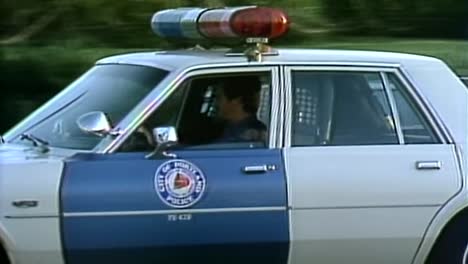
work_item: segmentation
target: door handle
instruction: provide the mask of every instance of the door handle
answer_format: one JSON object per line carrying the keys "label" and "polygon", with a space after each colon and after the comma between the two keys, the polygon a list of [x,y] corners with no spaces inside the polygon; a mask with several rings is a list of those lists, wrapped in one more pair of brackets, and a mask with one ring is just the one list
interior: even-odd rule
{"label": "door handle", "polygon": [[242,171],[247,174],[254,174],[265,173],[269,171],[273,171],[277,169],[275,165],[254,165],[252,166],[247,166],[243,167]]}
{"label": "door handle", "polygon": [[440,170],[442,165],[440,161],[419,161],[417,162],[416,163],[416,168],[419,170]]}

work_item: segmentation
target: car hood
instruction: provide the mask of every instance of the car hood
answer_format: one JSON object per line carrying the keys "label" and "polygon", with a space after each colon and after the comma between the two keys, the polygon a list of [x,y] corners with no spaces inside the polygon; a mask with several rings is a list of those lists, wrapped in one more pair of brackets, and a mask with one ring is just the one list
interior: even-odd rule
{"label": "car hood", "polygon": [[38,148],[30,146],[25,145],[13,144],[0,144],[0,164],[21,161],[43,159],[51,159],[55,160],[58,159],[62,160],[67,157],[73,155],[76,151],[70,152],[72,151],[63,151],[56,149],[52,149],[46,153],[41,152]]}

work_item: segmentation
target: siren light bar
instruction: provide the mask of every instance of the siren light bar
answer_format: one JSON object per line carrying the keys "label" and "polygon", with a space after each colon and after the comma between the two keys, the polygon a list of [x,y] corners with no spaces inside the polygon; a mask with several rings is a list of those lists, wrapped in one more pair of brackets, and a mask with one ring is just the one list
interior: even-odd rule
{"label": "siren light bar", "polygon": [[216,8],[212,9],[204,8],[183,8],[164,10],[158,12],[153,15],[151,22],[152,30],[158,35],[164,38],[174,38],[197,39],[207,38],[211,39],[240,38],[276,38],[285,34],[288,30],[289,22],[287,15],[282,10],[273,8],[261,7],[251,7],[221,8]]}

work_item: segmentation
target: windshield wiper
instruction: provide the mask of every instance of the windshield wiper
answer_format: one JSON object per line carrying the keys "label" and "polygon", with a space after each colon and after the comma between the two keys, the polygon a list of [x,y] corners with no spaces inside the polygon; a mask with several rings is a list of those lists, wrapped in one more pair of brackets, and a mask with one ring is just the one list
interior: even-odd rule
{"label": "windshield wiper", "polygon": [[20,135],[20,140],[27,140],[31,142],[32,142],[33,146],[39,148],[39,150],[43,153],[45,153],[49,151],[49,146],[48,148],[49,143],[46,141],[35,136],[31,134],[24,133]]}
{"label": "windshield wiper", "polygon": [[0,135],[0,144],[4,144],[5,142],[5,141],[2,135]]}

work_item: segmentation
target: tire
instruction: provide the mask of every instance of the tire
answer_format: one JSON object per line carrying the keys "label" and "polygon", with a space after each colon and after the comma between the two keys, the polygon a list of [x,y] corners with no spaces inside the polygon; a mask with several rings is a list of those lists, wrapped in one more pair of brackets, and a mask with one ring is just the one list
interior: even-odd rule
{"label": "tire", "polygon": [[437,241],[426,262],[426,264],[468,264],[468,228],[464,223],[467,221],[457,221],[457,224],[453,224],[448,227],[443,231],[441,235]]}
{"label": "tire", "polygon": [[4,248],[0,245],[0,263],[4,264],[2,263],[8,264],[10,263],[6,252]]}

